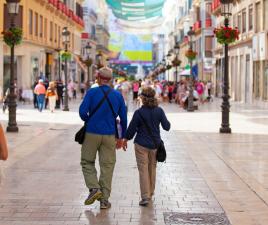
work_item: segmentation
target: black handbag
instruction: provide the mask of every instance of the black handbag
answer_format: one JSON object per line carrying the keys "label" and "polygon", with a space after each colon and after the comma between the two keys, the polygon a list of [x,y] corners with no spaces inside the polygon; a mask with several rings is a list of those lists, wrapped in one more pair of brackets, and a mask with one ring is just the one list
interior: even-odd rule
{"label": "black handbag", "polygon": [[[76,132],[75,137],[75,142],[78,142],[79,144],[83,144],[85,138],[86,130],[86,121],[83,126],[83,127],[80,128],[78,132]],[[104,92],[104,96],[95,108],[90,114],[88,120],[89,122],[89,120],[95,113],[97,111],[107,98],[108,94],[112,91],[111,87],[107,92]],[[102,88],[101,89],[102,91]]]}
{"label": "black handbag", "polygon": [[156,154],[156,158],[157,162],[165,162],[166,160],[166,151],[163,140],[162,139],[158,145],[157,142],[155,138],[154,138],[151,130],[145,119],[144,119],[139,111],[138,112],[138,113],[142,120],[147,130],[147,131],[149,134],[155,145],[157,150]]}
{"label": "black handbag", "polygon": [[86,128],[86,123],[84,126],[79,129],[79,130],[75,135],[75,142],[78,142],[79,144],[83,144],[84,138],[85,138]]}

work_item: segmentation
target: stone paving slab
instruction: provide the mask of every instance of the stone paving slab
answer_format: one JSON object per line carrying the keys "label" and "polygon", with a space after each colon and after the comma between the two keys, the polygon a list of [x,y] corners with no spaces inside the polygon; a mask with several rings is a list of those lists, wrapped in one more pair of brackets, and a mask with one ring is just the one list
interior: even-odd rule
{"label": "stone paving slab", "polygon": [[[21,128],[21,132],[26,137],[13,141],[10,158],[5,167],[5,178],[1,187],[0,200],[0,225],[13,224],[106,224],[165,224],[163,213],[175,211],[186,212],[222,212],[221,208],[201,176],[197,168],[188,155],[184,147],[176,148],[178,141],[175,137],[176,133],[172,132],[168,135],[167,146],[170,152],[168,157],[171,159],[165,164],[159,164],[157,171],[158,175],[156,195],[152,204],[147,208],[142,208],[138,205],[139,197],[139,190],[138,173],[132,144],[127,152],[117,151],[117,161],[113,183],[113,189],[111,198],[112,208],[106,212],[100,211],[98,203],[88,206],[83,206],[83,202],[88,193],[84,184],[79,162],[80,158],[80,146],[73,142],[73,135],[79,126],[65,125],[68,129],[50,130],[56,125],[42,125],[34,123],[42,128],[42,132],[35,132],[40,129],[32,124]],[[172,144],[172,139],[177,141]]]}
{"label": "stone paving slab", "polygon": [[[100,211],[98,201],[91,206],[83,206],[83,202],[88,193],[85,186],[79,163],[80,159],[80,146],[73,142],[73,137],[81,123],[77,118],[75,110],[67,113],[58,111],[54,114],[44,112],[40,118],[39,112],[21,109],[20,114],[20,132],[16,134],[7,134],[10,148],[10,159],[1,165],[5,170],[5,177],[0,188],[0,225],[18,225],[61,224],[80,225],[84,224],[131,225],[165,225],[165,214],[172,213],[221,214],[225,212],[232,225],[268,225],[267,196],[267,153],[266,148],[268,144],[266,131],[268,127],[264,124],[254,123],[256,117],[266,118],[260,109],[257,114],[253,114],[255,109],[236,106],[235,119],[239,120],[234,123],[233,128],[236,133],[229,135],[221,135],[217,133],[218,124],[215,124],[216,112],[212,105],[208,105],[193,114],[186,113],[174,105],[164,105],[173,128],[170,133],[162,133],[168,152],[168,158],[167,163],[158,165],[157,174],[156,194],[151,205],[147,208],[138,207],[139,193],[138,173],[132,143],[127,152],[118,151],[111,199],[112,209],[105,211]],[[0,115],[0,120],[6,120],[6,115]]]}

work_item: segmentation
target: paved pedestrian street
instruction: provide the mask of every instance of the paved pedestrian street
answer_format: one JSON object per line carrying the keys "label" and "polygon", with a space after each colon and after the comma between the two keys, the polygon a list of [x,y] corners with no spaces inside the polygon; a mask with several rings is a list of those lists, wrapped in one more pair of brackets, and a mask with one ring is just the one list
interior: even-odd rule
{"label": "paved pedestrian street", "polygon": [[[152,203],[145,208],[139,206],[139,188],[138,173],[134,153],[133,144],[129,142],[127,152],[118,149],[111,196],[112,208],[107,210],[99,210],[99,201],[90,206],[84,206],[83,203],[88,194],[83,178],[80,166],[80,145],[74,142],[74,134],[82,124],[77,113],[79,102],[71,102],[71,112],[56,111],[54,114],[47,111],[41,113],[32,109],[32,105],[20,105],[17,114],[19,133],[7,133],[10,152],[8,161],[1,163],[3,177],[0,189],[0,225],[81,225],[85,224],[96,225],[207,225],[242,225],[268,225],[268,109],[257,108],[232,102],[230,122],[233,134],[219,134],[218,131],[221,123],[220,100],[214,102],[200,106],[198,111],[191,113],[185,111],[173,104],[162,104],[172,125],[171,132],[162,132],[167,151],[167,162],[158,164],[156,191]],[[8,115],[0,113],[0,120],[6,127]],[[130,119],[135,107],[131,105],[129,115]]]}

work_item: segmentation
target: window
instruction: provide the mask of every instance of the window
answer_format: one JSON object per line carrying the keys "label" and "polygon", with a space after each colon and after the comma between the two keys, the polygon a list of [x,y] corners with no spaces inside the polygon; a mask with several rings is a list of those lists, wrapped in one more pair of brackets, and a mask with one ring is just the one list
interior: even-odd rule
{"label": "window", "polygon": [[81,18],[83,18],[83,9],[79,3],[76,3],[76,15],[80,17]]}
{"label": "window", "polygon": [[44,24],[44,36],[46,40],[47,38],[47,20],[45,17]]}
{"label": "window", "polygon": [[238,29],[240,32],[241,33],[242,32],[241,25],[242,20],[241,19],[241,14],[242,13],[238,14],[237,21],[237,25]]}
{"label": "window", "polygon": [[33,11],[31,10],[29,10],[29,34],[32,35],[33,33]]}
{"label": "window", "polygon": [[246,12],[245,8],[242,12],[242,31],[243,33],[246,32]]}
{"label": "window", "polygon": [[62,46],[60,44],[61,40],[60,42],[61,38],[61,27],[59,25],[58,30],[58,47]]}
{"label": "window", "polygon": [[199,21],[200,19],[200,7],[196,7],[196,21]]}
{"label": "window", "polygon": [[264,100],[268,100],[268,69],[267,60],[265,65],[264,63],[264,72],[263,76],[264,74],[263,81],[263,98]]}
{"label": "window", "polygon": [[34,30],[35,36],[38,36],[38,15],[39,14],[35,13],[34,18]]}
{"label": "window", "polygon": [[233,27],[237,27],[237,15],[235,13],[233,16],[233,22],[232,20],[233,24]]}
{"label": "window", "polygon": [[[261,3],[260,2],[256,3],[256,5],[255,18],[260,18],[261,14],[262,16],[261,11]],[[256,32],[260,32],[261,30],[261,24],[259,20],[258,19],[254,20],[256,21]]]}
{"label": "window", "polygon": [[212,56],[212,47],[213,37],[209,36],[206,36],[205,39],[205,57],[211,58]]}
{"label": "window", "polygon": [[40,25],[39,26],[39,35],[42,39],[43,35],[43,16],[40,15],[39,20]]}
{"label": "window", "polygon": [[207,3],[206,6],[206,18],[211,18],[212,4],[213,3]]}
{"label": "window", "polygon": [[253,62],[253,93],[255,98],[259,98],[260,96],[260,77],[259,79],[260,73],[260,61],[256,61],[258,62]]}
{"label": "window", "polygon": [[253,29],[253,7],[251,4],[249,7],[249,12],[248,19],[249,17],[248,24],[248,29],[251,30]]}
{"label": "window", "polygon": [[72,49],[74,49],[74,34],[72,34],[71,37],[72,37],[71,40],[72,45]]}
{"label": "window", "polygon": [[55,24],[55,29],[54,42],[57,43],[57,24]]}
{"label": "window", "polygon": [[263,8],[264,16],[264,26],[265,30],[268,30],[268,0],[264,0],[264,8],[263,6],[264,10]]}
{"label": "window", "polygon": [[50,21],[50,40],[52,43],[53,39],[53,23],[54,22]]}

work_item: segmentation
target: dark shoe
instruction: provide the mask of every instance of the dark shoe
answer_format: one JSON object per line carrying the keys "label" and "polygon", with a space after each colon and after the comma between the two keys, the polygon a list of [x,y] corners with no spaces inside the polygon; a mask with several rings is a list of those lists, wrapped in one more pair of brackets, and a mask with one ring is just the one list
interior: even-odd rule
{"label": "dark shoe", "polygon": [[102,196],[102,192],[100,191],[101,190],[96,188],[91,190],[89,195],[87,199],[85,200],[84,204],[86,205],[90,205],[94,203],[96,201],[94,200],[99,200]]}
{"label": "dark shoe", "polygon": [[111,203],[107,200],[102,199],[100,202],[100,209],[107,209],[111,207]]}
{"label": "dark shoe", "polygon": [[139,203],[140,206],[147,206],[149,203],[149,199],[142,199]]}

